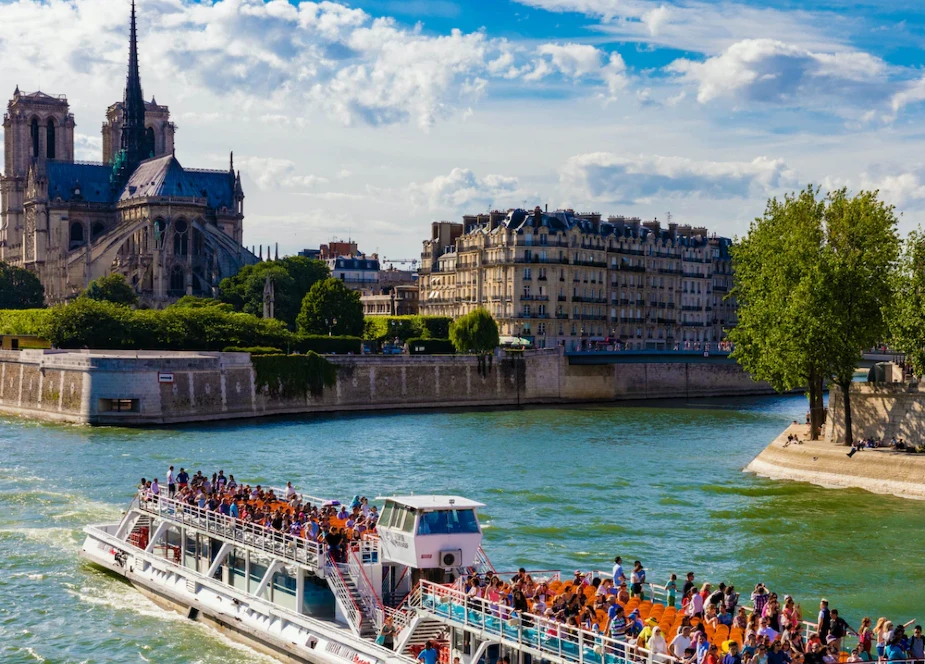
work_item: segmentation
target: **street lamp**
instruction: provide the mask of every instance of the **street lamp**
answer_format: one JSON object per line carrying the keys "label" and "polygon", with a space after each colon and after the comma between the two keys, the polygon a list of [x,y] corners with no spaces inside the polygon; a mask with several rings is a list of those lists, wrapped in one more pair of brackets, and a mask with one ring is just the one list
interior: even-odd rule
{"label": "street lamp", "polygon": [[337,322],[337,318],[334,318],[330,320],[329,319],[325,319],[325,325],[327,325],[329,329],[329,337],[332,336],[332,330],[333,326],[336,326]]}

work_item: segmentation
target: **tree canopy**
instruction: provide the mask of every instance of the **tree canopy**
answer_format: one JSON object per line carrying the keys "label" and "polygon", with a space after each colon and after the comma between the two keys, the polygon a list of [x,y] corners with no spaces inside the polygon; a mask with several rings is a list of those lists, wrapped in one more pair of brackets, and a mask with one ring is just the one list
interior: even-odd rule
{"label": "tree canopy", "polygon": [[105,301],[126,306],[135,306],[138,301],[138,296],[134,289],[128,284],[123,276],[119,274],[111,274],[93,281],[80,295],[93,300]]}
{"label": "tree canopy", "polygon": [[890,331],[889,341],[892,348],[903,352],[915,375],[920,376],[925,374],[925,236],[920,229],[910,233],[903,244],[903,250],[895,276],[894,285],[895,295],[889,321]]}
{"label": "tree canopy", "polygon": [[325,334],[358,336],[363,334],[364,326],[363,310],[359,293],[346,287],[340,279],[328,278],[314,284],[303,299],[301,310],[297,318],[298,330],[304,334]]}
{"label": "tree canopy", "polygon": [[769,201],[763,216],[752,222],[748,234],[733,246],[734,295],[738,305],[738,324],[728,335],[736,345],[733,356],[755,379],[768,381],[777,391],[808,387],[813,439],[818,438],[823,412],[823,384],[830,379],[842,385],[846,401],[846,435],[850,443],[850,405],[847,388],[864,350],[886,334],[885,314],[892,300],[892,277],[899,245],[893,208],[879,201],[877,192],[862,192],[850,198],[844,188],[821,198],[818,188],[808,187],[804,191]]}
{"label": "tree canopy", "polygon": [[299,256],[294,256],[271,261],[266,261],[243,267],[235,276],[224,279],[219,286],[219,299],[233,306],[235,310],[262,316],[263,308],[263,296],[266,279],[268,274],[274,285],[274,299],[275,317],[283,321],[292,329],[295,325],[303,299],[314,284],[330,276],[330,271],[324,262]]}
{"label": "tree canopy", "polygon": [[0,262],[0,309],[21,309],[40,308],[44,306],[44,288],[36,275],[25,269],[13,266],[5,262]]}
{"label": "tree canopy", "polygon": [[450,339],[459,352],[487,353],[492,351],[498,346],[500,341],[498,328],[497,324],[488,311],[483,308],[478,308],[460,317],[453,322],[449,331]]}

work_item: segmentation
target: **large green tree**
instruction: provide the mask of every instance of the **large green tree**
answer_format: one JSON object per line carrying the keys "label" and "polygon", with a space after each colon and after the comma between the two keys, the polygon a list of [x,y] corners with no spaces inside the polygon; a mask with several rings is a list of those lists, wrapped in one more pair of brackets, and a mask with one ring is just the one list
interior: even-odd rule
{"label": "large green tree", "polygon": [[895,277],[895,295],[890,316],[890,332],[889,341],[892,348],[903,352],[915,375],[922,376],[925,372],[925,236],[920,229],[910,233],[903,244],[903,251]]}
{"label": "large green tree", "polygon": [[360,336],[363,332],[364,326],[363,310],[359,293],[346,287],[340,279],[328,278],[313,285],[305,297],[297,321],[299,331],[306,334],[326,334]]}
{"label": "large green tree", "polygon": [[853,444],[850,386],[864,350],[883,340],[889,333],[888,319],[894,297],[895,274],[900,250],[896,218],[893,207],[879,200],[877,192],[862,191],[850,198],[844,188],[829,194],[825,214],[826,245],[823,254],[828,265],[827,279],[831,295],[829,299],[830,311],[825,319],[831,327],[833,339],[829,373],[831,380],[840,387],[844,401],[845,445]]}
{"label": "large green tree", "polygon": [[458,318],[451,324],[449,332],[450,339],[459,352],[486,353],[493,351],[500,343],[498,325],[487,310],[483,308],[478,308]]}
{"label": "large green tree", "polygon": [[21,309],[40,308],[44,306],[44,288],[36,275],[25,269],[13,266],[5,262],[0,262],[0,309]]}
{"label": "large green tree", "polygon": [[295,326],[303,299],[314,284],[330,276],[330,271],[324,262],[299,256],[295,256],[271,261],[265,261],[244,267],[234,276],[222,280],[219,287],[219,298],[224,302],[231,304],[236,310],[262,316],[263,308],[263,296],[267,275],[273,281],[275,317],[291,327]]}
{"label": "large green tree", "polygon": [[138,301],[138,296],[135,290],[128,284],[123,276],[119,274],[111,274],[93,281],[80,295],[93,300],[109,302],[126,306],[135,306]]}
{"label": "large green tree", "polygon": [[[891,299],[889,283],[898,248],[893,210],[879,201],[876,192],[862,192],[851,199],[843,189],[822,198],[817,187],[808,187],[801,192],[769,201],[763,216],[752,222],[747,236],[737,241],[732,250],[735,285],[732,293],[738,304],[738,323],[728,336],[737,345],[732,355],[755,379],[767,381],[778,391],[807,387],[810,406],[812,439],[819,439],[823,413],[823,389],[826,380],[833,380],[846,388],[861,358],[862,349],[873,344],[884,332],[884,312]],[[846,402],[846,413],[850,418],[850,402]]]}

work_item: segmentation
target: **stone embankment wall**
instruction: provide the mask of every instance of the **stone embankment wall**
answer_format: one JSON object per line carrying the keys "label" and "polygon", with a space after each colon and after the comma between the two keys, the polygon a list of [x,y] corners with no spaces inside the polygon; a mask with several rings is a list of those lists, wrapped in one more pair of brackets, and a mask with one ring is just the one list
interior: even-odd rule
{"label": "stone embankment wall", "polygon": [[[872,438],[886,440],[896,437],[917,445],[925,442],[925,387],[918,384],[898,383],[852,383],[850,389],[852,420],[852,432],[855,439]],[[845,441],[844,401],[841,389],[833,385],[830,389],[826,435],[827,440],[840,444]]]}
{"label": "stone embankment wall", "polygon": [[[846,455],[848,448],[825,440],[810,442],[808,427],[804,425],[791,425],[747,466],[745,470],[772,479],[801,481],[831,488],[857,488],[880,494],[890,494],[906,498],[925,499],[925,455],[915,455],[881,449],[860,451],[849,459]],[[804,442],[800,444],[787,444],[787,436],[794,433]]]}
{"label": "stone embankment wall", "polygon": [[639,399],[764,394],[772,392],[767,385],[754,382],[735,364],[705,364],[667,363],[573,366],[558,349],[532,351],[514,358],[495,358],[489,372],[481,372],[475,356],[334,356],[329,358],[338,368],[336,385],[325,388],[320,397],[278,399],[257,388],[249,354],[199,352],[21,351],[0,353],[0,412],[67,422],[131,425],[184,422],[295,413],[422,408],[475,407]]}

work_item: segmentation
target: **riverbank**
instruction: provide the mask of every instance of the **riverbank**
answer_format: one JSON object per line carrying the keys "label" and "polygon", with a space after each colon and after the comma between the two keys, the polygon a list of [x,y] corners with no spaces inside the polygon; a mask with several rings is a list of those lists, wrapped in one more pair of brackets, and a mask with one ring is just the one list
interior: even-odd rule
{"label": "riverbank", "polygon": [[501,407],[549,404],[571,404],[646,399],[747,396],[773,393],[769,385],[755,381],[729,358],[700,355],[660,356],[647,361],[635,355],[618,364],[602,353],[576,364],[560,348],[498,355],[491,364],[468,355],[358,356],[325,356],[335,367],[334,383],[312,391],[304,384],[292,389],[283,385],[283,374],[258,373],[248,353],[147,351],[47,350],[0,351],[0,413],[68,423],[129,426],[172,424],[268,416],[340,412]]}
{"label": "riverbank", "polygon": [[[796,424],[789,426],[746,467],[745,471],[773,479],[806,482],[828,488],[860,488],[874,493],[894,495],[898,497],[925,500],[925,455],[896,452],[887,449],[861,450],[852,457],[846,457],[849,448],[826,440],[809,441],[809,426]],[[788,444],[787,437],[795,433],[803,443]]]}

